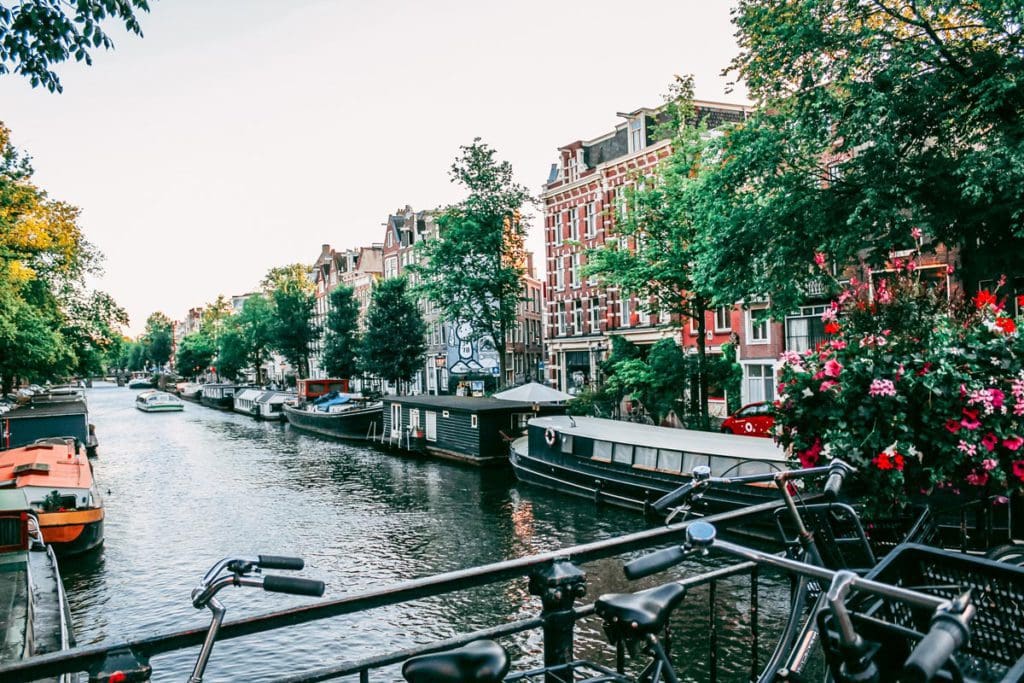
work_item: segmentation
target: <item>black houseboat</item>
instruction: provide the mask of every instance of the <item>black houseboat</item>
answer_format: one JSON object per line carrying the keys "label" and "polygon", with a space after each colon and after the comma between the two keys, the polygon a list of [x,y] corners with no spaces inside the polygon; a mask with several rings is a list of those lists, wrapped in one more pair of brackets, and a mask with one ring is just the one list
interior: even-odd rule
{"label": "black houseboat", "polygon": [[504,465],[507,461],[508,441],[523,432],[529,420],[539,414],[563,414],[564,406],[500,400],[486,397],[469,397],[421,395],[405,397],[384,396],[384,427],[379,441],[405,450],[422,451],[429,454],[479,465]]}
{"label": "black houseboat", "polygon": [[201,403],[206,406],[225,410],[232,410],[233,404],[233,399],[237,388],[234,384],[218,383],[203,384],[201,399]]}
{"label": "black houseboat", "polygon": [[357,394],[332,393],[326,394],[316,401],[299,406],[283,405],[284,417],[290,425],[300,429],[334,437],[358,440],[372,439],[381,430],[382,403],[378,400],[368,400]]}
{"label": "black houseboat", "polygon": [[18,406],[8,412],[0,414],[0,449],[13,448],[29,445],[41,439],[57,437],[72,437],[85,446],[87,454],[91,457],[95,457],[97,451],[98,443],[93,427],[89,424],[86,400],[81,395],[64,397],[42,395],[33,397],[30,403]]}
{"label": "black houseboat", "polygon": [[[784,452],[770,439],[658,427],[598,418],[561,416],[536,418],[529,421],[528,434],[513,443],[510,456],[513,469],[520,481],[624,507],[646,511],[650,503],[689,480],[695,466],[710,466],[713,476],[746,475],[781,470],[787,467]],[[778,495],[773,486],[712,487],[702,498],[701,511],[715,512],[763,502]]]}

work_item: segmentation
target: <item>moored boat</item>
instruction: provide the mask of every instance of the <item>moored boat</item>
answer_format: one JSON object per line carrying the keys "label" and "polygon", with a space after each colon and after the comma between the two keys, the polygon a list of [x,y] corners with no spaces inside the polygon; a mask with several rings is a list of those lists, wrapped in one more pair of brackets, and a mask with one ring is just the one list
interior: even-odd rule
{"label": "moored boat", "polygon": [[202,394],[202,385],[194,382],[183,382],[177,384],[175,388],[178,395],[183,399],[199,402]]}
{"label": "moored boat", "polygon": [[257,419],[273,421],[280,421],[284,420],[283,408],[286,403],[295,404],[297,400],[296,394],[290,392],[286,392],[273,390],[269,390],[261,393],[255,402],[255,416]]}
{"label": "moored boat", "polygon": [[[0,490],[0,573],[3,577],[3,598],[0,602],[0,624],[5,625],[0,637],[0,664],[11,663],[30,657],[59,651],[74,646],[69,610],[55,554],[44,542],[38,530],[38,523],[23,489]],[[69,679],[66,675],[55,679],[62,682]]]}
{"label": "moored boat", "polygon": [[146,390],[137,395],[136,400],[136,407],[143,412],[178,412],[183,411],[184,405],[180,398],[169,393],[153,390]]}
{"label": "moored boat", "polygon": [[82,396],[52,396],[43,394],[31,397],[29,402],[0,414],[0,450],[30,445],[41,439],[57,437],[70,437],[84,445],[89,456],[94,457],[99,446],[94,427],[89,422],[87,403]]}
{"label": "moored boat", "polygon": [[[667,428],[589,417],[551,416],[530,419],[527,435],[513,441],[510,458],[515,475],[524,482],[618,506],[647,512],[653,501],[690,480],[693,469],[699,465],[710,466],[712,476],[760,474],[787,468],[784,452],[771,440],[707,432]],[[763,502],[778,497],[772,486],[737,485],[711,488],[701,499],[701,512],[717,512]]]}
{"label": "moored boat", "polygon": [[54,440],[0,452],[0,489],[15,489],[24,491],[29,504],[38,520],[44,541],[52,546],[58,554],[77,554],[91,550],[103,544],[103,527],[104,513],[102,501],[94,482],[91,464],[74,439]]}
{"label": "moored boat", "polygon": [[203,405],[224,410],[231,410],[233,405],[233,399],[237,388],[234,384],[220,383],[209,383],[202,386],[202,391],[200,400]]}
{"label": "moored boat", "polygon": [[133,373],[127,384],[129,389],[150,389],[156,387],[153,381],[153,377],[150,373],[140,372],[133,372]]}
{"label": "moored boat", "polygon": [[233,410],[235,412],[254,417],[256,416],[256,401],[263,392],[259,389],[255,388],[241,388],[235,391],[233,402]]}
{"label": "moored boat", "polygon": [[349,439],[363,440],[380,433],[383,419],[383,403],[378,400],[369,400],[358,394],[345,394],[338,392],[332,392],[311,403],[300,406],[283,405],[283,413],[288,423],[297,428],[325,435]]}

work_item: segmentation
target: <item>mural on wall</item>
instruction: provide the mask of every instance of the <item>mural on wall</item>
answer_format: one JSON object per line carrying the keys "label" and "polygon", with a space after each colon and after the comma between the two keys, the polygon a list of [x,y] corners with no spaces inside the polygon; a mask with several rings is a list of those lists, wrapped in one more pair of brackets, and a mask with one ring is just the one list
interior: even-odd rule
{"label": "mural on wall", "polygon": [[500,361],[499,354],[490,335],[474,338],[471,327],[467,322],[450,328],[447,343],[447,361],[449,373],[455,375],[478,374],[495,375],[499,373]]}

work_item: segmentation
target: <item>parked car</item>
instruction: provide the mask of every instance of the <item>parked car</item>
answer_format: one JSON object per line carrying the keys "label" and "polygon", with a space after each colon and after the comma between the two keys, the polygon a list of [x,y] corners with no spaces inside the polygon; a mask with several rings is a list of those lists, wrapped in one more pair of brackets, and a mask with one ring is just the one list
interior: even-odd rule
{"label": "parked car", "polygon": [[771,436],[771,431],[774,425],[773,408],[772,404],[767,402],[755,402],[747,405],[725,419],[721,426],[721,432],[743,435],[766,437]]}

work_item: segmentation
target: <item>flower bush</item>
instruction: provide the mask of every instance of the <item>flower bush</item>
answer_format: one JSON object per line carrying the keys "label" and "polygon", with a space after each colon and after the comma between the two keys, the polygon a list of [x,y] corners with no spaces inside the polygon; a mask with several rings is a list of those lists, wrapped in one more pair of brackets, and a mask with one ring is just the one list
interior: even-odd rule
{"label": "flower bush", "polygon": [[1005,299],[996,291],[982,291],[969,300],[949,298],[944,285],[921,277],[914,259],[894,263],[896,271],[870,285],[851,279],[823,316],[828,339],[814,349],[783,354],[777,419],[779,440],[801,466],[819,465],[836,456],[859,468],[856,480],[870,514],[890,513],[916,496],[943,490],[958,494],[999,495],[1024,490],[1024,339]]}

